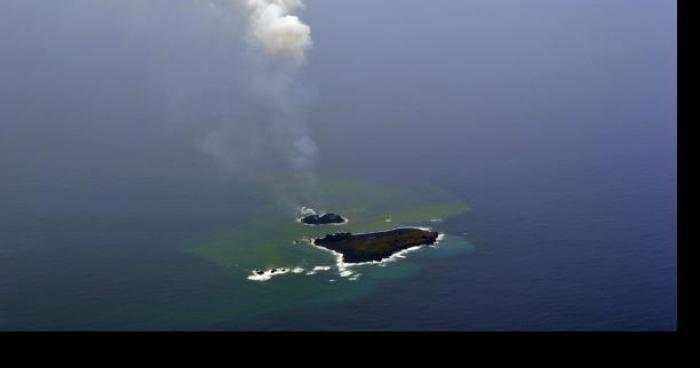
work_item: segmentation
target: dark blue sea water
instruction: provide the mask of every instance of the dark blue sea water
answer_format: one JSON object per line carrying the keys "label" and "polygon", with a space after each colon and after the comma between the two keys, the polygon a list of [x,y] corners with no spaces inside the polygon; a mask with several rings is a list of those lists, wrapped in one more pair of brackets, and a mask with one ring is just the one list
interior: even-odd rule
{"label": "dark blue sea water", "polygon": [[[325,330],[672,330],[677,328],[677,222],[675,6],[659,1],[579,2],[540,1],[524,7],[515,1],[441,2],[441,6],[425,6],[421,1],[402,1],[402,11],[370,1],[310,2],[303,16],[313,28],[315,45],[301,79],[310,90],[309,131],[321,150],[317,173],[396,185],[427,184],[453,194],[471,207],[469,211],[440,224],[447,233],[463,236],[474,249],[444,257],[410,257],[404,261],[420,263],[420,271],[374,284],[363,294],[324,302],[287,306],[241,319],[244,280],[232,280],[208,260],[183,252],[183,244],[203,234],[245,224],[252,210],[271,200],[252,195],[255,184],[225,171],[196,145],[209,120],[222,120],[218,96],[226,94],[232,111],[240,107],[224,83],[241,77],[235,69],[221,74],[217,51],[224,36],[208,43],[194,42],[212,30],[188,27],[136,28],[152,37],[125,37],[108,26],[116,9],[100,13],[102,21],[84,22],[89,30],[98,22],[112,49],[62,36],[58,48],[87,52],[88,68],[76,66],[75,55],[56,57],[57,50],[10,42],[17,52],[0,60],[0,121],[0,330],[166,329]],[[175,114],[161,95],[185,95]],[[56,27],[38,35],[24,33],[24,39],[50,41]],[[185,32],[181,43],[156,42],[172,32]],[[187,47],[196,48],[198,57],[177,64]],[[173,25],[184,19],[175,11],[161,15]],[[13,2],[15,14],[43,18]],[[49,66],[40,64],[42,52],[55,56]],[[205,79],[209,88],[187,89]],[[115,65],[98,67],[96,62],[110,59]],[[157,44],[165,54],[145,52]],[[83,15],[67,13],[76,25]],[[176,124],[174,120],[193,120],[198,124]]]}

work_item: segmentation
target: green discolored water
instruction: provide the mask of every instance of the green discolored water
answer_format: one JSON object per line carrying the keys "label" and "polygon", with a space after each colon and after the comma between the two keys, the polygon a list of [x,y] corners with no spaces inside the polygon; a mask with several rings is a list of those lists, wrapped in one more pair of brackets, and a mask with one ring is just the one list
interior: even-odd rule
{"label": "green discolored water", "polygon": [[[257,314],[312,304],[347,300],[370,293],[380,283],[415,275],[421,269],[419,260],[424,257],[444,256],[469,249],[469,243],[458,234],[447,234],[437,247],[424,247],[393,262],[356,266],[346,269],[337,265],[333,254],[314,247],[304,240],[334,232],[371,232],[405,226],[418,226],[429,227],[441,232],[442,221],[466,212],[468,206],[449,194],[430,187],[400,187],[326,176],[319,178],[313,189],[317,199],[304,205],[317,210],[338,213],[350,220],[345,225],[307,226],[296,221],[296,209],[281,205],[273,197],[252,212],[248,222],[233,228],[199,236],[184,243],[183,251],[208,260],[236,287],[238,296],[233,319],[245,319]],[[249,280],[255,269],[286,268],[289,272],[263,280]],[[295,184],[291,181],[285,182],[278,179],[264,187],[267,192],[283,192]]]}

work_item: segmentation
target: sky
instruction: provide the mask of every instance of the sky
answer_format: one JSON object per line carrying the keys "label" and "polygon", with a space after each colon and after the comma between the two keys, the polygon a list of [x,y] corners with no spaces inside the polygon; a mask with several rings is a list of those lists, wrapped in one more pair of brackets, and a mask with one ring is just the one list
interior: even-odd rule
{"label": "sky", "polygon": [[[543,140],[559,131],[585,135],[597,124],[607,124],[606,129],[629,129],[623,124],[611,124],[595,117],[610,110],[636,109],[640,115],[660,113],[650,101],[675,102],[675,5],[666,1],[504,1],[434,1],[427,7],[423,1],[407,0],[389,2],[310,0],[298,15],[312,27],[313,46],[295,78],[312,135],[322,147],[326,138],[335,145],[336,132],[351,130],[359,134],[400,128],[407,140],[418,139],[427,128],[455,137],[450,131],[469,125],[470,131],[498,134],[499,141],[518,140],[522,133]],[[89,153],[96,160],[122,160],[130,150],[149,156],[151,146],[165,144],[175,135],[197,146],[217,127],[246,132],[259,146],[272,139],[259,129],[267,117],[251,117],[267,107],[265,97],[256,92],[255,76],[265,72],[246,39],[246,16],[236,2],[220,1],[223,10],[213,10],[205,0],[100,1],[69,0],[58,2],[7,0],[0,5],[0,124],[4,166],[42,165],[65,154],[64,149]],[[253,147],[231,152],[259,167],[279,161],[280,157],[249,154]],[[639,126],[669,135],[676,131],[671,120],[665,125]],[[491,143],[496,137],[483,136],[472,144]],[[451,117],[466,113],[469,118],[456,124]],[[245,145],[228,132],[233,146]],[[501,124],[516,124],[512,129],[493,129]],[[638,111],[640,105],[654,111]]]}

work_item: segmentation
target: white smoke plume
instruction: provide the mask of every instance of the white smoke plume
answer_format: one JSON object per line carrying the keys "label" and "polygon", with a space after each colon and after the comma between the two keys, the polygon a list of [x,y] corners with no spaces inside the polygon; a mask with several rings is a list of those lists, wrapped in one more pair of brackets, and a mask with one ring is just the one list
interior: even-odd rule
{"label": "white smoke plume", "polygon": [[245,0],[249,12],[251,21],[251,35],[263,48],[266,53],[271,56],[285,58],[299,62],[305,60],[305,51],[312,46],[311,31],[310,27],[302,22],[297,16],[292,14],[303,6],[302,0]]}
{"label": "white smoke plume", "polygon": [[309,94],[307,88],[300,81],[300,71],[306,60],[306,53],[312,45],[311,28],[302,22],[295,13],[304,7],[302,0],[237,0],[247,19],[247,39],[252,53],[250,69],[247,76],[251,82],[253,103],[250,108],[255,110],[244,120],[236,119],[212,132],[200,142],[200,147],[228,167],[242,174],[264,176],[265,168],[273,165],[272,172],[291,172],[295,182],[293,192],[279,193],[278,197],[286,197],[283,201],[296,201],[298,205],[305,205],[314,200],[316,188],[315,166],[320,152],[308,131]]}

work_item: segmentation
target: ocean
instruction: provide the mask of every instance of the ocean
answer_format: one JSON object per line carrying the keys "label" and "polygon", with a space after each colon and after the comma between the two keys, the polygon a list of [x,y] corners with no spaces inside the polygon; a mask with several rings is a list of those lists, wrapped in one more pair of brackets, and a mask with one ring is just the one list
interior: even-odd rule
{"label": "ocean", "polygon": [[[309,89],[308,132],[319,148],[319,160],[312,174],[319,185],[298,185],[288,171],[263,178],[254,174],[271,169],[251,158],[246,176],[228,170],[199,147],[199,136],[236,113],[221,111],[219,103],[199,103],[226,89],[217,84],[194,102],[184,86],[211,76],[201,71],[163,86],[145,77],[144,60],[120,55],[134,55],[151,41],[133,38],[108,56],[124,62],[110,72],[72,68],[73,58],[40,69],[29,82],[11,79],[34,66],[8,57],[0,62],[6,88],[0,86],[0,166],[0,330],[305,330],[628,331],[677,329],[677,208],[675,7],[650,0],[597,5],[542,1],[523,9],[518,2],[445,2],[427,9],[420,1],[404,1],[401,13],[368,1],[351,2],[310,2],[302,16],[313,28],[314,46],[300,80]],[[333,256],[301,241],[315,234],[294,220],[298,205],[347,214],[349,230],[363,232],[404,225],[433,227],[447,236],[437,247],[425,247],[387,264],[356,266],[343,276]],[[273,267],[301,269],[265,280],[250,280],[251,271]],[[164,108],[156,93],[163,88],[193,103]],[[238,78],[234,70],[224,76],[203,66],[217,79]],[[351,14],[366,14],[358,30]],[[201,34],[190,30],[184,43],[195,41]],[[165,46],[170,59],[182,45]],[[222,45],[197,43],[199,52]],[[180,19],[168,12],[163,19]],[[198,123],[175,124],[178,119]]]}

